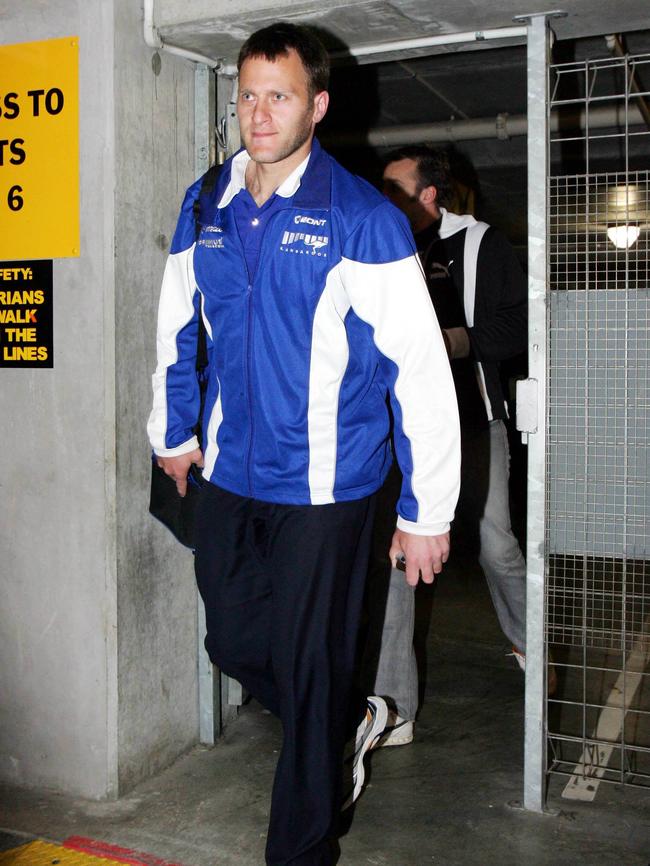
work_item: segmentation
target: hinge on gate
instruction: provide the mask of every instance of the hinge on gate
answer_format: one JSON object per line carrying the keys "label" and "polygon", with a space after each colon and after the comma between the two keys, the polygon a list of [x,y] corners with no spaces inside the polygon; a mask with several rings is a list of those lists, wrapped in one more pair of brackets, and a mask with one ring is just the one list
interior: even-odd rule
{"label": "hinge on gate", "polygon": [[538,432],[538,380],[529,378],[516,381],[516,428],[522,435],[522,441],[525,445],[528,440],[528,435]]}

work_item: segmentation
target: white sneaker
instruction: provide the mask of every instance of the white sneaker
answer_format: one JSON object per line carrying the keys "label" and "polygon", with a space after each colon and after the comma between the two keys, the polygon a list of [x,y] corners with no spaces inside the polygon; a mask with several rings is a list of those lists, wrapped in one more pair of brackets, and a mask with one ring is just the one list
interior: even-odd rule
{"label": "white sneaker", "polygon": [[377,742],[375,748],[380,748],[405,745],[413,742],[414,730],[414,721],[403,718],[393,711],[389,711],[386,728],[383,734]]}
{"label": "white sneaker", "polygon": [[388,711],[386,703],[381,697],[372,696],[367,698],[367,709],[366,716],[359,725],[356,734],[354,748],[354,754],[352,758],[352,792],[346,799],[342,807],[343,810],[349,808],[359,796],[364,785],[365,775],[364,759],[367,753],[375,746],[386,726]]}
{"label": "white sneaker", "polygon": [[521,652],[513,645],[512,648],[512,652],[508,654],[514,656],[521,670],[525,672],[526,666],[526,656]]}

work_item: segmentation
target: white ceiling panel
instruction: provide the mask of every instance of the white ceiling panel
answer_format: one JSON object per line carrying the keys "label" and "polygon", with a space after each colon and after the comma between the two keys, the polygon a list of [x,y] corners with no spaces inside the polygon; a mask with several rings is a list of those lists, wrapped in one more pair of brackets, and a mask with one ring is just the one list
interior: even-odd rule
{"label": "white ceiling panel", "polygon": [[[480,0],[368,0],[347,3],[340,0],[285,0],[275,3],[265,0],[154,0],[154,24],[163,39],[173,44],[232,64],[243,40],[257,28],[280,19],[306,22],[316,25],[331,34],[333,42],[351,47],[423,37],[512,26],[514,16],[546,11],[540,0],[501,0],[497,3]],[[559,40],[650,28],[650,3],[646,0],[623,0],[617,4],[609,0],[569,0],[557,7],[568,13],[567,17],[553,22]],[[449,49],[430,49],[430,53]]]}

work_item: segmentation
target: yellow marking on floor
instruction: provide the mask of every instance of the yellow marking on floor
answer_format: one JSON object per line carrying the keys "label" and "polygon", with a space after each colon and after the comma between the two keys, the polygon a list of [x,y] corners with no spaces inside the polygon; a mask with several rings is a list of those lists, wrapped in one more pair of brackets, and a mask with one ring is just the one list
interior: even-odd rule
{"label": "yellow marking on floor", "polygon": [[85,853],[68,849],[54,844],[37,841],[0,853],[0,866],[109,866],[113,864],[124,866],[124,861],[118,861],[102,857],[98,857]]}

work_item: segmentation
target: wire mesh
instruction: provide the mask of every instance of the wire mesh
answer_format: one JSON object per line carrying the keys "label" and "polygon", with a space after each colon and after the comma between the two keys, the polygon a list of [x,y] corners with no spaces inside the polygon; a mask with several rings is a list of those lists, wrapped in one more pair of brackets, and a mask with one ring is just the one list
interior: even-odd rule
{"label": "wire mesh", "polygon": [[554,111],[550,148],[552,170],[549,185],[549,259],[547,417],[546,641],[558,675],[558,691],[548,699],[547,720],[550,771],[578,778],[650,787],[650,492],[649,453],[650,378],[648,372],[650,314],[650,126],[643,80],[650,80],[650,55],[599,60],[550,67],[550,110]]}

